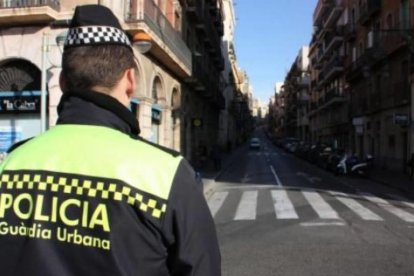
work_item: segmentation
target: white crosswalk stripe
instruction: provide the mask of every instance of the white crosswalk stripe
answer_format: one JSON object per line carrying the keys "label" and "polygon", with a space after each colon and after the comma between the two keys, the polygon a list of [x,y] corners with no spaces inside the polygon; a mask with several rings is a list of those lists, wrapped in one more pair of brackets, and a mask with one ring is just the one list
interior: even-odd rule
{"label": "white crosswalk stripe", "polygon": [[365,207],[357,201],[351,198],[347,194],[338,192],[329,192],[337,199],[345,205],[350,209],[352,210],[363,219],[365,220],[376,221],[382,221],[383,219],[373,212],[367,208]]}
{"label": "white crosswalk stripe", "polygon": [[[234,214],[233,219],[237,221],[246,220],[256,220],[258,211],[258,201],[266,197],[266,193],[270,193],[276,220],[284,220],[291,219],[296,220],[302,218],[295,208],[295,203],[300,204],[301,209],[307,206],[314,210],[319,219],[331,221],[338,220],[344,225],[343,220],[335,209],[330,205],[336,200],[343,206],[350,210],[359,218],[366,221],[384,221],[384,218],[379,215],[382,209],[395,216],[403,221],[410,223],[414,223],[414,204],[396,195],[388,195],[388,197],[399,199],[398,204],[394,205],[384,199],[368,193],[350,194],[334,191],[325,191],[323,198],[318,191],[312,190],[304,190],[300,192],[304,197],[298,196],[297,192],[284,189],[268,189],[264,187],[261,189],[252,186],[247,190],[243,191],[239,197],[232,196],[231,200],[237,207]],[[216,217],[218,212],[223,206],[229,195],[229,190],[215,192],[208,200],[208,203],[212,216]],[[307,202],[303,206],[303,197]],[[292,195],[296,201],[292,201]],[[239,191],[231,189],[237,193]],[[327,202],[324,198],[329,199]],[[372,210],[373,208],[378,211]]]}
{"label": "white crosswalk stripe", "polygon": [[276,213],[276,217],[279,219],[297,219],[299,218],[285,190],[272,190],[271,193],[273,199],[274,207]]}
{"label": "white crosswalk stripe", "polygon": [[252,220],[256,218],[256,210],[258,191],[244,191],[241,200],[238,206],[234,220]]}
{"label": "white crosswalk stripe", "polygon": [[214,193],[208,202],[208,205],[211,213],[213,217],[214,217],[217,212],[221,207],[228,194],[227,190],[223,192],[218,192]]}
{"label": "white crosswalk stripe", "polygon": [[387,201],[383,199],[368,193],[361,193],[366,199],[376,204],[382,208],[398,217],[403,220],[407,222],[414,222],[414,215],[404,210],[392,205]]}
{"label": "white crosswalk stripe", "polygon": [[320,218],[325,219],[339,219],[339,217],[336,211],[316,192],[312,191],[302,191],[303,194],[317,214],[318,214]]}

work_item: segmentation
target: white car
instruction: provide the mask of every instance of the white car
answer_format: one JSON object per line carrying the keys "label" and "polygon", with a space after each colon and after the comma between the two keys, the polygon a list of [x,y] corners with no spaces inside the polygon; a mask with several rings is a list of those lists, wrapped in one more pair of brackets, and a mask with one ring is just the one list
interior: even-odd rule
{"label": "white car", "polygon": [[261,147],[260,139],[258,138],[252,138],[250,139],[249,148],[252,149],[260,149]]}

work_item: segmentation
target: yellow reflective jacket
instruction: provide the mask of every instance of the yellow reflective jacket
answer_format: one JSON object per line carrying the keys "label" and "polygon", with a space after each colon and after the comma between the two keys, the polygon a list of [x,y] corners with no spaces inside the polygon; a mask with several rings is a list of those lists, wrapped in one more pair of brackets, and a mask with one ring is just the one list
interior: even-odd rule
{"label": "yellow reflective jacket", "polygon": [[214,224],[193,170],[183,158],[135,137],[126,130],[131,129],[120,114],[112,111],[122,107],[106,96],[91,92],[80,95],[76,93],[63,97],[60,107],[60,118],[57,125],[42,135],[27,142],[15,149],[0,166],[0,263],[3,275],[213,275],[220,275],[220,256]]}

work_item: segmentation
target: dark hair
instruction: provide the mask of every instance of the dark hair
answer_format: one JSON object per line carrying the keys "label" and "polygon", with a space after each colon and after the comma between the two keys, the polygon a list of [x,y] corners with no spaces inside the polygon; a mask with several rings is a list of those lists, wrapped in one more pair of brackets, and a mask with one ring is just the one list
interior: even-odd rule
{"label": "dark hair", "polygon": [[97,85],[110,89],[114,87],[127,69],[136,68],[136,65],[133,52],[128,47],[116,45],[95,45],[93,46],[84,46],[69,48],[65,49],[62,58],[62,75],[64,78],[64,87],[62,87],[63,92],[74,90],[88,90]]}

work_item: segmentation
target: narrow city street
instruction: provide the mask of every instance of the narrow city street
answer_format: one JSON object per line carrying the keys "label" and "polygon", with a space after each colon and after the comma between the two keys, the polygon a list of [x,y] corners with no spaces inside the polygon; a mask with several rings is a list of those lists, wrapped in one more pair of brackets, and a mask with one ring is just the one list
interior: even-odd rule
{"label": "narrow city street", "polygon": [[411,195],[403,194],[398,190],[364,178],[336,176],[275,146],[263,135],[259,134],[262,144],[260,150],[250,150],[247,143],[234,152],[234,156],[216,179],[214,190],[208,195],[207,200],[216,224],[221,248],[223,264],[223,275],[233,276],[250,275],[414,275],[414,202]]}

